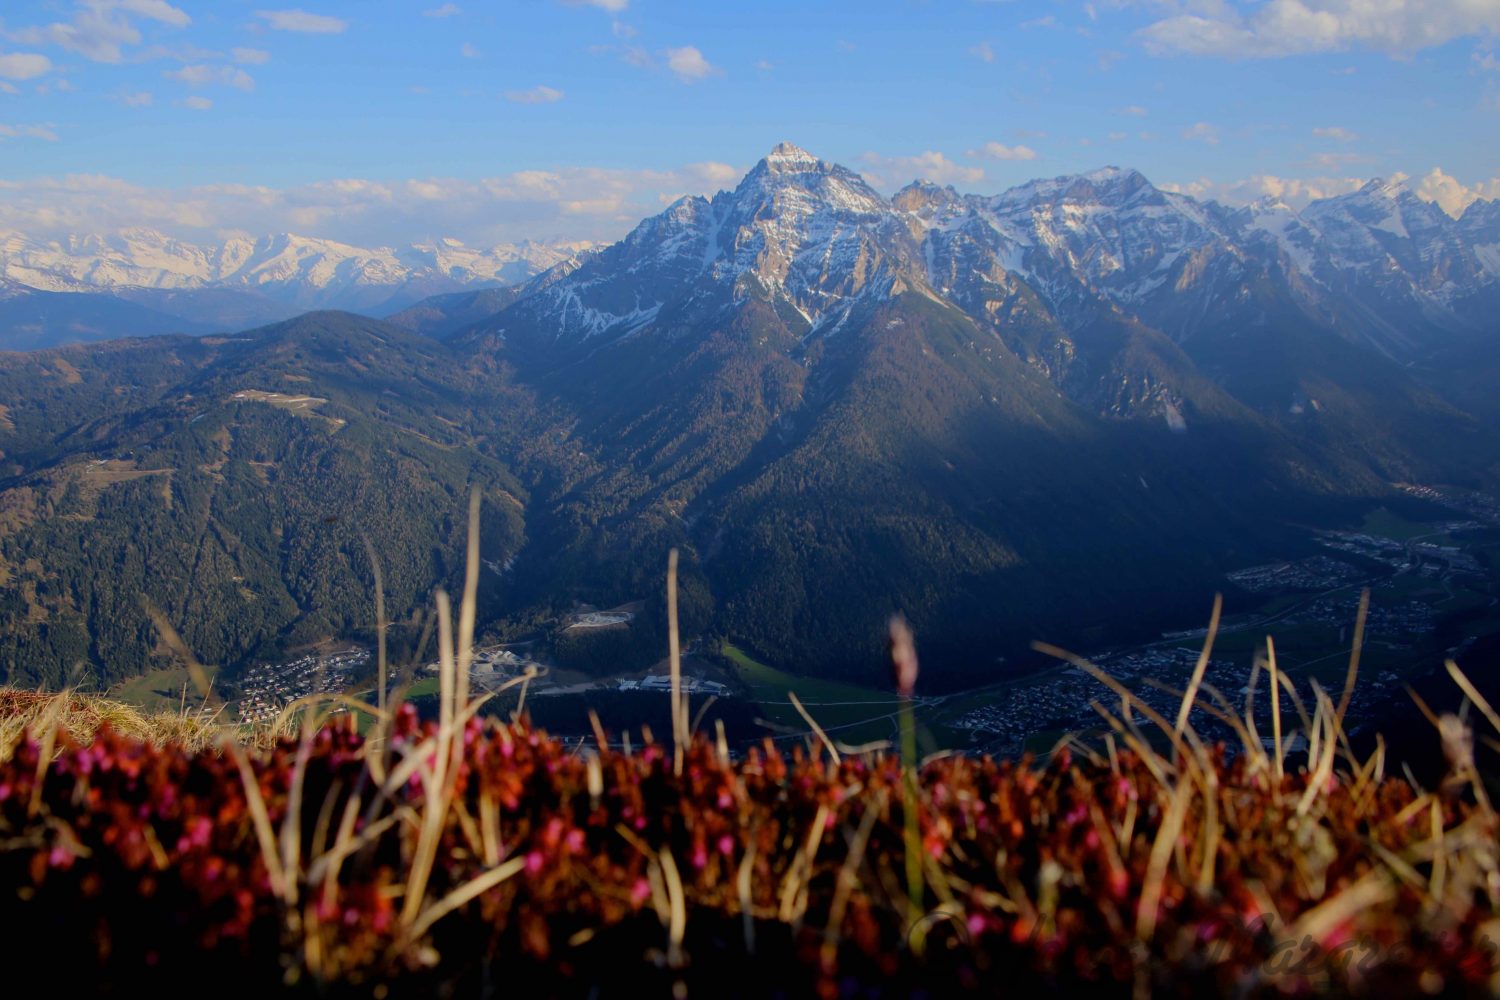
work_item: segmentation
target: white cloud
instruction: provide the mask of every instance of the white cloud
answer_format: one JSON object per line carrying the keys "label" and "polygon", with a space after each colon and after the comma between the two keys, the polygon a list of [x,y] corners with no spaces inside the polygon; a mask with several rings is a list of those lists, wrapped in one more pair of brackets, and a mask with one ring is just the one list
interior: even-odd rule
{"label": "white cloud", "polygon": [[461,8],[455,4],[451,3],[445,3],[437,7],[423,11],[423,16],[431,18],[446,18],[456,16],[462,13]]}
{"label": "white cloud", "polygon": [[152,106],[154,99],[152,92],[141,91],[137,92],[122,94],[117,98],[120,102],[127,107],[143,107]]}
{"label": "white cloud", "polygon": [[177,102],[182,106],[190,109],[204,111],[210,110],[213,106],[213,101],[207,98],[194,95]]}
{"label": "white cloud", "polygon": [[98,7],[114,7],[120,10],[176,27],[186,27],[192,19],[183,11],[161,0],[116,0],[112,3],[95,0],[84,5]]}
{"label": "white cloud", "polygon": [[480,57],[481,54],[479,49],[471,43],[465,41],[460,47],[460,53],[462,57],[471,59]]}
{"label": "white cloud", "polygon": [[271,55],[267,51],[253,48],[237,47],[232,50],[231,55],[235,62],[246,65],[262,65],[270,61]]}
{"label": "white cloud", "polygon": [[164,72],[164,76],[194,88],[218,85],[226,86],[248,92],[253,90],[255,85],[252,77],[243,70],[232,66],[213,66],[205,64],[196,64],[183,67],[177,70]]}
{"label": "white cloud", "polygon": [[668,67],[681,81],[689,83],[699,81],[721,72],[705,58],[699,49],[693,46],[685,46],[680,48],[669,48],[663,53]]}
{"label": "white cloud", "polygon": [[49,58],[44,55],[33,53],[12,53],[10,54],[0,54],[0,78],[15,80],[26,80],[45,74],[53,68]]}
{"label": "white cloud", "polygon": [[684,170],[685,177],[698,180],[695,191],[709,185],[714,192],[733,185],[740,180],[743,172],[730,164],[714,161],[708,161],[688,165]]}
{"label": "white cloud", "polygon": [[348,26],[348,22],[340,18],[309,12],[299,9],[286,10],[259,10],[254,13],[256,17],[265,20],[272,29],[289,32],[317,34],[336,34],[344,32]]}
{"label": "white cloud", "polygon": [[623,12],[628,6],[628,0],[561,0],[567,6],[592,6],[613,13]]}
{"label": "white cloud", "polygon": [[1254,5],[1232,0],[1210,0],[1151,24],[1139,33],[1147,49],[1154,53],[1228,56],[1234,58],[1266,58],[1365,47],[1400,55],[1441,44],[1459,37],[1500,32],[1500,4],[1490,0],[1272,0]]}
{"label": "white cloud", "polygon": [[1486,181],[1481,181],[1472,186],[1466,186],[1435,166],[1413,189],[1418,197],[1437,204],[1452,217],[1458,218],[1469,205],[1480,199],[1492,200],[1500,197],[1500,176]]}
{"label": "white cloud", "polygon": [[993,63],[995,59],[995,53],[991,45],[988,41],[983,41],[967,49],[968,53],[978,58],[987,63]]}
{"label": "white cloud", "polygon": [[965,155],[972,158],[981,158],[1005,161],[1024,161],[1035,160],[1037,156],[1036,152],[1028,146],[1023,145],[1007,146],[998,142],[991,141],[976,150],[968,150]]}
{"label": "white cloud", "polygon": [[863,173],[876,187],[889,189],[901,186],[915,178],[942,184],[973,184],[982,181],[985,176],[983,169],[959,164],[949,159],[942,152],[926,151],[915,156],[903,157],[889,157],[873,152],[865,152],[860,159],[867,165]]}
{"label": "white cloud", "polygon": [[116,63],[123,61],[123,47],[141,43],[142,36],[133,19],[142,18],[174,27],[184,27],[192,21],[185,12],[161,0],[76,0],[72,20],[22,28],[5,33],[11,40],[27,44],[53,44],[97,62]]}
{"label": "white cloud", "polygon": [[3,93],[11,95],[18,95],[21,91],[12,84],[3,80],[0,80],[0,93]]}
{"label": "white cloud", "polygon": [[762,71],[771,71],[774,67],[773,63],[765,59],[759,59],[755,65],[756,69]]}
{"label": "white cloud", "polygon": [[[108,176],[82,175],[0,181],[0,229],[14,229],[38,238],[60,238],[70,233],[97,233],[138,226],[155,228],[179,238],[211,243],[228,232],[293,232],[365,246],[391,246],[451,235],[474,247],[528,239],[617,240],[645,216],[661,211],[662,194],[711,194],[735,183],[744,171],[725,163],[692,163],[670,170],[617,170],[577,167],[522,171],[481,179],[430,177],[390,182],[348,177],[286,188],[230,184],[180,188],[148,188]],[[213,105],[195,96],[181,102],[182,106],[207,110]]]}
{"label": "white cloud", "polygon": [[1280,200],[1299,208],[1311,201],[1348,193],[1359,189],[1365,182],[1364,178],[1335,176],[1303,178],[1284,178],[1272,175],[1260,174],[1245,179],[1223,182],[1202,178],[1193,182],[1164,184],[1158,185],[1164,190],[1187,194],[1200,199],[1212,199],[1228,205],[1241,205],[1267,197]]}
{"label": "white cloud", "polygon": [[57,142],[58,137],[51,125],[16,125],[0,124],[0,140],[15,138],[34,138]]}
{"label": "white cloud", "polygon": [[1181,132],[1182,138],[1192,141],[1200,141],[1209,145],[1216,145],[1220,142],[1218,130],[1214,125],[1206,122],[1198,122]]}
{"label": "white cloud", "polygon": [[1121,115],[1133,117],[1146,117],[1149,113],[1146,108],[1138,105],[1132,105],[1121,108],[1118,112]]}
{"label": "white cloud", "polygon": [[513,103],[528,104],[535,104],[554,103],[562,100],[565,95],[563,91],[544,85],[539,85],[528,90],[511,90],[505,92],[505,99]]}
{"label": "white cloud", "polygon": [[1358,134],[1346,128],[1338,126],[1330,126],[1328,127],[1319,127],[1312,129],[1312,134],[1319,137],[1331,139],[1341,142],[1350,142],[1355,141],[1359,138]]}

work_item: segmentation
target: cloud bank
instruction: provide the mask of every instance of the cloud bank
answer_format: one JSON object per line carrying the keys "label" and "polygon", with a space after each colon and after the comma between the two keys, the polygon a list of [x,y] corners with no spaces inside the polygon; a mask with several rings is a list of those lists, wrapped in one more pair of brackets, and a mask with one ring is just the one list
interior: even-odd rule
{"label": "cloud bank", "polygon": [[1267,58],[1364,48],[1405,55],[1462,37],[1500,33],[1500,4],[1492,0],[1268,0],[1262,4],[1209,0],[1182,6],[1178,11],[1149,25],[1138,33],[1147,50],[1155,54],[1180,54],[1242,58]]}
{"label": "cloud bank", "polygon": [[[428,178],[394,181],[348,178],[283,188],[223,183],[185,188],[153,188],[104,175],[87,174],[0,181],[0,228],[43,239],[145,226],[185,239],[208,240],[234,233],[257,235],[290,232],[367,246],[409,243],[449,236],[477,246],[528,239],[615,240],[645,217],[661,210],[663,202],[684,194],[711,194],[734,183],[742,169],[709,161],[661,171],[571,167],[552,170],[529,170],[480,179]],[[0,142],[25,136],[51,138],[49,129],[0,125]]]}

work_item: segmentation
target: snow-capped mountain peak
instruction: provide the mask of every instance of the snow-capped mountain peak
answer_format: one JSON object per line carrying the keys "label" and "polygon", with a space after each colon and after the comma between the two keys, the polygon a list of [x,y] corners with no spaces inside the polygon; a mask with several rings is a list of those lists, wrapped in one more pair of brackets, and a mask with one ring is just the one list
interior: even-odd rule
{"label": "snow-capped mountain peak", "polygon": [[733,201],[744,211],[754,213],[774,212],[778,214],[796,213],[809,214],[822,210],[853,215],[878,215],[889,211],[889,204],[858,174],[841,166],[823,161],[788,142],[776,147],[747,174],[732,194]]}

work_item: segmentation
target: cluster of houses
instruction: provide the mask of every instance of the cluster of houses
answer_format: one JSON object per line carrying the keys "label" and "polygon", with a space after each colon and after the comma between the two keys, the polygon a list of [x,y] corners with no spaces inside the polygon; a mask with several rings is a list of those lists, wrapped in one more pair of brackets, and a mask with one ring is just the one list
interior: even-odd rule
{"label": "cluster of houses", "polygon": [[1463,492],[1442,490],[1430,486],[1414,484],[1402,484],[1401,489],[1410,495],[1434,502],[1492,524],[1500,525],[1500,500],[1485,493],[1474,491]]}
{"label": "cluster of houses", "polygon": [[1320,591],[1356,583],[1363,575],[1357,568],[1345,562],[1321,555],[1295,561],[1267,564],[1245,568],[1227,574],[1227,578],[1243,590],[1256,594],[1273,593],[1288,590]]}
{"label": "cluster of houses", "polygon": [[[672,688],[670,675],[649,675],[643,678],[624,678],[616,682],[616,691],[670,692]],[[732,694],[729,687],[723,683],[690,676],[685,676],[680,679],[680,691],[690,695],[712,695],[722,697]]]}
{"label": "cluster of houses", "polygon": [[355,648],[324,654],[309,654],[282,663],[250,667],[240,679],[241,697],[239,703],[240,718],[244,723],[272,722],[289,703],[312,694],[342,692],[348,688],[354,675],[369,663],[371,656],[369,649]]}
{"label": "cluster of houses", "polygon": [[[1417,636],[1429,633],[1433,630],[1435,621],[1431,608],[1421,601],[1409,601],[1394,603],[1372,599],[1366,622],[1366,635],[1387,639]],[[1338,628],[1342,631],[1351,628],[1357,617],[1358,598],[1352,595],[1339,600],[1324,600],[1316,602],[1286,620],[1287,624],[1319,624]]]}
{"label": "cluster of houses", "polygon": [[[1095,701],[1118,715],[1120,708],[1119,699],[1094,678],[1078,670],[1060,670],[1048,676],[1043,682],[1001,691],[994,701],[971,710],[949,724],[971,732],[981,751],[1013,756],[1021,751],[1027,739],[1039,733],[1094,730],[1105,723],[1091,705]],[[1116,679],[1127,684],[1141,701],[1173,718],[1179,702],[1177,696],[1144,683],[1148,677],[1179,688],[1185,686],[1197,660],[1197,651],[1171,646],[1155,646],[1100,660],[1098,665]],[[1207,667],[1205,679],[1226,691],[1240,691],[1247,678],[1244,665],[1225,660],[1211,660]],[[1193,715],[1192,724],[1206,736],[1233,735],[1216,731],[1219,724],[1200,711]]]}

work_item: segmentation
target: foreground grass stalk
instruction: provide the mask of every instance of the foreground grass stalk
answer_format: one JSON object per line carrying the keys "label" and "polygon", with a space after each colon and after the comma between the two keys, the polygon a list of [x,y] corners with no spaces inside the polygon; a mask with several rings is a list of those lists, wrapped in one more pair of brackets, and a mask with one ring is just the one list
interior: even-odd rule
{"label": "foreground grass stalk", "polygon": [[677,604],[677,576],[679,556],[677,548],[669,551],[667,582],[667,602],[670,682],[670,708],[673,737],[673,774],[681,776],[684,750],[687,737],[685,721],[686,709],[682,701],[680,644]]}
{"label": "foreground grass stalk", "polygon": [[915,953],[920,954],[925,950],[925,886],[923,872],[923,843],[919,820],[920,799],[916,731],[912,702],[918,671],[918,664],[913,635],[904,618],[898,615],[891,619],[889,625],[889,650],[895,685],[900,699],[899,721],[901,733],[904,859],[907,897],[908,943]]}

